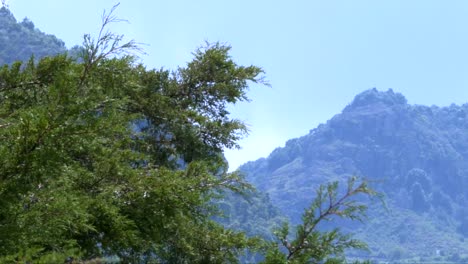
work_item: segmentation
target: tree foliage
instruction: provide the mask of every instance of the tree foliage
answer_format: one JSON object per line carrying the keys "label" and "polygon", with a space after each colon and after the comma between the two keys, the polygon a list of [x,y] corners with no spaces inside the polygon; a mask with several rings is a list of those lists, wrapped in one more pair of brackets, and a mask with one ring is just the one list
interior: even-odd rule
{"label": "tree foliage", "polygon": [[133,54],[137,47],[134,42],[124,42],[122,37],[106,31],[107,24],[116,21],[110,12],[103,17],[103,29],[95,41],[86,35],[81,56],[78,60],[65,54],[26,63],[19,62],[0,68],[0,193],[0,261],[62,262],[72,256],[76,261],[105,256],[117,256],[125,262],[198,263],[204,262],[217,263],[235,262],[244,249],[255,245],[255,240],[248,238],[242,233],[225,229],[210,219],[215,210],[209,202],[219,191],[227,189],[241,191],[249,187],[237,173],[227,173],[227,167],[221,155],[223,148],[235,147],[237,139],[247,132],[242,122],[230,118],[226,105],[247,99],[246,92],[249,82],[265,83],[261,76],[263,71],[255,66],[238,66],[229,55],[230,47],[222,44],[208,44],[196,51],[192,62],[174,71],[164,70],[149,70],[137,63]]}
{"label": "tree foliage", "polygon": [[366,245],[362,242],[352,238],[352,234],[343,234],[337,227],[329,231],[319,228],[323,223],[331,220],[336,217],[362,221],[364,219],[367,208],[365,204],[358,202],[354,197],[360,195],[375,196],[376,192],[369,188],[366,181],[362,181],[356,187],[357,178],[353,177],[349,179],[347,188],[344,194],[339,196],[338,182],[333,182],[326,185],[321,185],[318,189],[315,198],[309,208],[305,210],[302,216],[302,223],[295,227],[295,234],[291,234],[289,225],[286,223],[274,233],[278,242],[271,243],[266,253],[265,263],[341,263],[345,261],[344,254],[346,249],[367,249]]}
{"label": "tree foliage", "polygon": [[[107,25],[120,20],[113,16],[114,7],[111,12],[103,14],[102,27],[96,39],[86,34],[83,45],[66,54],[3,65],[0,69],[0,237],[0,262],[68,263],[116,257],[125,263],[237,263],[243,253],[261,252],[261,238],[249,238],[242,232],[224,227],[216,221],[219,211],[213,200],[227,193],[234,196],[253,189],[238,172],[227,173],[227,164],[222,155],[223,149],[239,147],[237,142],[247,131],[245,124],[230,117],[227,106],[247,99],[246,92],[250,83],[269,84],[264,80],[262,68],[254,66],[239,66],[229,55],[230,47],[219,43],[205,45],[195,51],[191,63],[172,71],[148,69],[137,61],[135,54],[142,51],[134,41],[125,42],[123,36],[107,31]],[[364,182],[355,188],[353,178],[349,183],[348,192],[341,198],[337,198],[337,182],[320,188],[311,208],[304,213],[303,224],[298,226],[295,241],[288,243],[289,230],[286,224],[276,235],[285,252],[269,241],[265,262],[274,263],[279,260],[294,263],[329,260],[328,256],[337,256],[350,247],[362,247],[361,243],[337,231],[319,232],[316,225],[334,215],[360,220],[365,207],[349,200],[354,194],[373,194]],[[25,19],[21,26],[34,31],[34,23]],[[268,208],[262,217],[277,216],[273,208]]]}

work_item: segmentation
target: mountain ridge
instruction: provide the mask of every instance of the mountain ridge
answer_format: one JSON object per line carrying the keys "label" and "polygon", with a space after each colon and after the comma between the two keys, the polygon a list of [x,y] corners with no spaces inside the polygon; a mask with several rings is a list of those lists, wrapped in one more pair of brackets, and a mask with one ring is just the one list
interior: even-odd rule
{"label": "mountain ridge", "polygon": [[16,61],[26,61],[30,59],[33,54],[36,60],[46,56],[50,56],[66,52],[67,50],[64,42],[53,35],[45,33],[36,28],[34,24],[31,20],[24,18],[22,22],[18,22],[9,9],[4,6],[0,8],[0,42],[4,44],[0,46],[0,65],[11,64]]}
{"label": "mountain ridge", "polygon": [[[304,208],[309,204],[318,185],[333,180],[343,181],[353,175],[364,177],[376,182],[375,188],[385,194],[391,210],[397,215],[395,225],[383,224],[377,227],[375,223],[383,223],[387,220],[384,212],[376,207],[370,213],[375,230],[383,234],[392,233],[388,230],[394,228],[395,236],[403,237],[402,232],[409,232],[412,238],[403,243],[395,242],[391,247],[414,248],[405,255],[410,256],[421,256],[426,254],[425,249],[435,252],[442,249],[451,254],[460,254],[468,251],[468,244],[464,241],[468,234],[468,211],[466,207],[468,195],[468,104],[444,107],[415,105],[409,104],[403,95],[392,90],[382,91],[371,89],[358,94],[351,103],[325,123],[311,130],[307,135],[287,141],[284,147],[275,149],[268,157],[244,164],[240,168],[246,175],[248,180],[260,190],[268,193],[272,202],[295,223],[300,222],[300,216]],[[450,238],[431,245],[422,240],[421,234],[413,234],[414,230],[402,228],[405,217],[412,219],[431,230],[438,230],[443,227],[445,234],[449,234]],[[386,244],[366,232],[361,230],[362,238],[370,244]],[[390,257],[392,249],[387,249],[378,246],[373,250]],[[424,246],[415,248],[411,246],[410,241]],[[453,245],[448,248],[442,244]],[[442,235],[435,231],[431,234]]]}

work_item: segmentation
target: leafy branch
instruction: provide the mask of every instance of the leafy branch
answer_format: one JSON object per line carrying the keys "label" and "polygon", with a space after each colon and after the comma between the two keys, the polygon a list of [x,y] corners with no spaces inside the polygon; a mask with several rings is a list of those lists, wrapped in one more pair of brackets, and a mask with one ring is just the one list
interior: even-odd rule
{"label": "leafy branch", "polygon": [[109,25],[113,23],[128,22],[127,20],[118,18],[114,14],[115,11],[120,4],[120,3],[114,5],[109,12],[103,11],[101,27],[98,34],[97,39],[92,38],[90,34],[85,34],[84,37],[82,58],[84,61],[84,70],[82,75],[80,84],[83,85],[91,69],[104,59],[116,55],[127,55],[134,54],[135,52],[144,54],[141,44],[133,40],[128,41],[122,44],[124,39],[124,35],[117,34],[108,30]]}
{"label": "leafy branch", "polygon": [[335,217],[346,218],[352,220],[364,221],[366,214],[367,206],[351,198],[361,195],[370,197],[375,196],[379,196],[379,194],[368,186],[368,182],[364,180],[359,181],[357,177],[351,177],[348,181],[345,193],[339,196],[338,182],[333,182],[326,185],[322,185],[317,189],[317,194],[310,207],[306,209],[302,217],[302,223],[296,227],[296,233],[293,240],[289,241],[291,236],[289,230],[289,225],[286,223],[274,233],[280,243],[281,250],[275,245],[267,251],[265,263],[317,263],[322,262],[328,258],[342,255],[345,249],[366,249],[366,245],[359,240],[353,239],[351,235],[341,233],[338,228],[328,231],[319,231],[318,225]]}

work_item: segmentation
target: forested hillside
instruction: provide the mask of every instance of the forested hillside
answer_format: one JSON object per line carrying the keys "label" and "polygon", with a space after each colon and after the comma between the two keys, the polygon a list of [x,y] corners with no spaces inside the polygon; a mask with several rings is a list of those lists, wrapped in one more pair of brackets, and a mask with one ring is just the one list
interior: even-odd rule
{"label": "forested hillside", "polygon": [[0,65],[11,63],[18,60],[22,61],[29,60],[32,54],[38,59],[47,56],[58,54],[66,51],[64,42],[53,35],[45,34],[35,27],[34,23],[25,17],[22,22],[18,22],[10,11],[10,10],[5,7],[0,7]]}
{"label": "forested hillside", "polygon": [[404,96],[391,90],[382,92],[372,89],[359,94],[341,113],[332,118],[327,122],[310,131],[308,135],[288,141],[285,146],[275,150],[266,158],[245,164],[240,168],[248,175],[248,179],[261,190],[269,194],[273,203],[280,207],[281,211],[297,222],[302,211],[310,201],[310,193],[317,185],[330,180],[342,180],[351,175],[357,175],[374,180],[373,186],[385,194],[389,210],[385,211],[380,205],[370,212],[369,222],[355,232],[371,246],[373,256],[388,259],[399,259],[417,257],[424,259],[446,259],[459,260],[468,250],[468,105],[443,107],[415,105],[408,104]]}

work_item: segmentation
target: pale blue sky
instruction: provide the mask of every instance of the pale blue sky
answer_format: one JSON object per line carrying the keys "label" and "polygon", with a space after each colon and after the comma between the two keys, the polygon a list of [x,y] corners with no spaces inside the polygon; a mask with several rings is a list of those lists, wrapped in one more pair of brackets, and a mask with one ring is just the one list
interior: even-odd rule
{"label": "pale blue sky", "polygon": [[[122,0],[116,13],[119,17],[127,19],[132,23],[115,25],[114,30],[149,46],[144,47],[148,55],[142,57],[143,62],[150,67],[174,68],[189,61],[193,50],[207,41],[219,41],[231,44],[233,58],[241,64],[254,64],[264,68],[273,87],[252,86],[249,95],[253,102],[239,104],[232,108],[233,115],[249,124],[251,134],[241,142],[242,149],[225,151],[232,169],[247,161],[266,156],[275,148],[283,145],[288,139],[301,136],[338,113],[361,91],[374,87],[381,90],[391,88],[404,94],[410,103],[445,106],[452,103],[463,104],[468,100],[468,1],[402,0],[345,0],[339,1],[327,0],[317,1],[233,0],[229,1],[213,0],[168,0],[164,1]],[[18,20],[28,17],[43,31],[58,36],[70,47],[81,42],[82,34],[96,32],[100,25],[100,14],[119,1],[99,0],[9,0],[10,8]]]}

